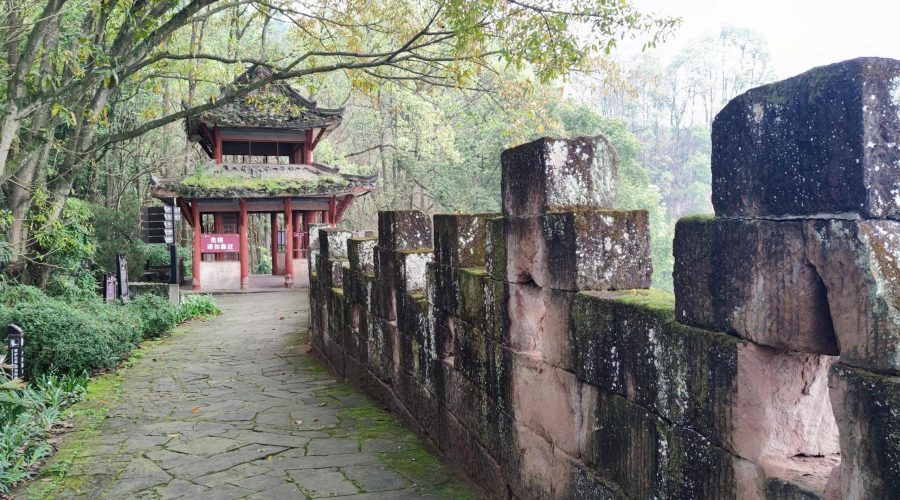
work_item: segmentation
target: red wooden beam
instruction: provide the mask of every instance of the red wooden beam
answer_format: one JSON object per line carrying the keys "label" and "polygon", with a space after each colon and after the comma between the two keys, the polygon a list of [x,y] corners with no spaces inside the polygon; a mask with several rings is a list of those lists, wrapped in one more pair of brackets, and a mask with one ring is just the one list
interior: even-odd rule
{"label": "red wooden beam", "polygon": [[344,197],[337,205],[334,217],[335,225],[339,223],[345,211],[353,200],[353,196],[348,194],[344,196]]}
{"label": "red wooden beam", "polygon": [[177,202],[178,206],[181,211],[182,217],[185,220],[193,227],[193,218],[191,206],[187,202],[184,198],[178,197]]}
{"label": "red wooden beam", "polygon": [[317,145],[323,136],[326,130],[327,129],[323,127],[318,134],[314,141],[312,142],[311,149],[314,149]]}

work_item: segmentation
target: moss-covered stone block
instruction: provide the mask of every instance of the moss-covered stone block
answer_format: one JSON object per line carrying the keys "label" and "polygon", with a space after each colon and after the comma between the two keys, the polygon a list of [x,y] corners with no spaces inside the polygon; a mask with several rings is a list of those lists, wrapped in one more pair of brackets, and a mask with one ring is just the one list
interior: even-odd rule
{"label": "moss-covered stone block", "polygon": [[408,250],[428,248],[432,248],[432,218],[422,211],[410,210],[408,211],[380,211],[378,215],[378,246],[383,250]]}
{"label": "moss-covered stone block", "polygon": [[486,240],[485,226],[486,220],[500,215],[495,213],[482,213],[478,214],[437,214],[433,217],[434,223],[434,234],[435,262],[439,265],[461,268],[478,267],[484,267],[486,260]]}
{"label": "moss-covered stone block", "polygon": [[319,242],[320,246],[319,251],[322,257],[328,259],[347,259],[348,255],[347,241],[353,236],[351,231],[335,228],[319,228]]}
{"label": "moss-covered stone block", "polygon": [[394,252],[393,257],[395,261],[394,270],[396,274],[393,280],[391,281],[400,292],[413,293],[423,293],[426,291],[428,271],[428,264],[432,262],[434,255],[432,249],[402,250]]}
{"label": "moss-covered stone block", "polygon": [[508,410],[496,404],[489,394],[454,367],[456,366],[443,365],[446,382],[446,407],[457,421],[458,420],[476,442],[488,450],[489,454],[500,464],[513,464],[515,452],[514,420]]}
{"label": "moss-covered stone block", "polygon": [[572,291],[583,290],[614,290],[648,288],[652,271],[649,235],[649,220],[647,211],[592,210],[573,212],[555,212],[533,217],[521,218],[507,217],[507,281],[518,283],[534,282],[540,287]]}
{"label": "moss-covered stone block", "polygon": [[841,452],[840,490],[839,495],[843,498],[900,498],[900,377],[882,375],[838,363],[831,370],[830,389],[833,408],[840,430]]}
{"label": "moss-covered stone block", "polygon": [[487,321],[488,317],[486,309],[487,303],[487,291],[489,278],[485,268],[463,268],[458,270],[459,298],[457,316],[483,331],[487,331]]}
{"label": "moss-covered stone block", "polygon": [[351,238],[347,240],[348,257],[350,269],[358,273],[362,273],[375,272],[374,258],[375,249],[377,245],[377,237],[360,237],[358,238]]}
{"label": "moss-covered stone block", "polygon": [[496,342],[509,346],[510,342],[509,337],[510,321],[508,305],[510,297],[509,293],[510,289],[510,285],[504,281],[499,281],[489,278],[485,280],[485,330],[489,337]]}
{"label": "moss-covered stone block", "polygon": [[419,342],[425,342],[430,335],[429,330],[430,326],[429,317],[429,305],[423,293],[412,294],[399,292],[397,296],[397,325],[400,330],[404,332],[415,336]]}
{"label": "moss-covered stone block", "polygon": [[672,294],[660,291],[613,292],[583,292],[575,295],[571,308],[572,355],[574,371],[580,379],[604,390],[628,398],[675,423],[696,429],[704,435],[721,444],[719,436],[729,431],[724,418],[737,389],[738,365],[738,339],[726,335],[684,326],[675,321]]}
{"label": "moss-covered stone block", "polygon": [[509,408],[510,402],[510,396],[512,361],[512,353],[502,345],[489,339],[482,330],[466,322],[460,320],[455,323],[454,340],[454,368],[488,396],[498,407]]}
{"label": "moss-covered stone block", "polygon": [[432,336],[432,342],[436,354],[438,358],[443,359],[454,355],[455,341],[454,342],[457,319],[453,314],[434,307],[430,307],[429,319],[431,323],[429,331]]}
{"label": "moss-covered stone block", "polygon": [[900,199],[897,195],[897,179],[900,175],[900,154],[896,146],[900,141],[898,83],[900,79],[900,61],[883,58],[858,58],[813,69],[794,77],[750,90],[730,101],[717,115],[712,126],[712,201],[717,215],[731,217],[764,217],[768,216],[855,213],[865,218],[900,218]]}
{"label": "moss-covered stone block", "polygon": [[583,458],[601,475],[618,484],[629,498],[725,498],[735,496],[733,457],[694,431],[673,425],[642,407],[622,397],[601,392],[597,402],[592,448]]}
{"label": "moss-covered stone block", "polygon": [[[679,321],[703,328],[722,330],[758,343],[794,351],[841,356],[846,363],[886,373],[900,374],[900,252],[900,222],[889,220],[768,220],[692,219],[680,222],[676,229],[676,264],[674,276]],[[707,252],[710,258],[697,258]]]}
{"label": "moss-covered stone block", "polygon": [[696,327],[725,331],[770,346],[804,352],[834,355],[838,350],[828,302],[826,287],[819,270],[808,261],[804,221],[741,220],[694,217],[680,221],[676,227],[674,280],[679,320]]}
{"label": "moss-covered stone block", "polygon": [[445,266],[434,265],[432,269],[433,271],[433,284],[431,295],[429,298],[434,307],[450,314],[457,314],[460,303],[459,269]]}
{"label": "moss-covered stone block", "polygon": [[576,207],[587,208],[601,208],[614,206],[617,200],[618,162],[615,149],[605,136],[564,139],[542,138],[504,151],[501,155],[501,170],[502,209],[504,215],[525,216],[537,215],[556,210],[564,210]]}
{"label": "moss-covered stone block", "polygon": [[493,217],[485,220],[486,242],[485,250],[486,254],[485,259],[485,264],[488,272],[493,279],[499,281],[506,281],[507,277],[507,257],[506,238],[505,219],[502,217]]}

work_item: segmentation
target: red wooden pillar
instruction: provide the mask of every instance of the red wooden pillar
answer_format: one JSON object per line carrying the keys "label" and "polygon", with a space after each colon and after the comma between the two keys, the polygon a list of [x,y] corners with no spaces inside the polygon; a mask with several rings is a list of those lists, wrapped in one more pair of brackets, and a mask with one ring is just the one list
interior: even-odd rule
{"label": "red wooden pillar", "polygon": [[193,198],[191,211],[193,230],[193,245],[192,268],[192,290],[201,290],[201,282],[200,277],[202,256],[201,251],[201,237],[202,227],[200,209],[198,201]]}
{"label": "red wooden pillar", "polygon": [[[214,232],[221,235],[224,231],[223,221],[223,217],[221,213],[213,213],[214,223]],[[214,255],[216,261],[224,261],[225,255],[224,253],[218,253]]]}
{"label": "red wooden pillar", "polygon": [[301,212],[295,211],[293,214],[293,233],[292,233],[294,253],[297,259],[302,257],[301,246],[301,235],[300,233],[302,225],[301,220]]}
{"label": "red wooden pillar", "polygon": [[277,275],[278,273],[277,263],[278,243],[278,223],[277,212],[270,213],[271,235],[272,275]]}
{"label": "red wooden pillar", "polygon": [[328,221],[332,227],[336,227],[337,223],[338,223],[336,215],[337,215],[337,202],[336,197],[332,196],[329,202],[329,211],[328,209],[329,214]]}
{"label": "red wooden pillar", "polygon": [[304,164],[312,165],[313,161],[313,142],[312,129],[306,131],[306,141],[304,149],[304,159],[303,157]]}
{"label": "red wooden pillar", "polygon": [[249,255],[248,232],[248,221],[246,200],[242,198],[239,202],[240,211],[238,216],[239,234],[240,258],[240,288],[245,290],[249,285]]}
{"label": "red wooden pillar", "polygon": [[330,210],[325,210],[321,212],[321,221],[326,224],[331,224],[331,216],[330,218],[331,213]]}
{"label": "red wooden pillar", "polygon": [[220,130],[218,126],[216,126],[213,131],[214,141],[214,159],[217,164],[221,164],[222,162],[223,151],[222,144],[221,134]]}
{"label": "red wooden pillar", "polygon": [[286,196],[284,199],[285,241],[285,288],[293,288],[294,284],[293,279],[293,239],[291,236],[293,232],[291,198]]}

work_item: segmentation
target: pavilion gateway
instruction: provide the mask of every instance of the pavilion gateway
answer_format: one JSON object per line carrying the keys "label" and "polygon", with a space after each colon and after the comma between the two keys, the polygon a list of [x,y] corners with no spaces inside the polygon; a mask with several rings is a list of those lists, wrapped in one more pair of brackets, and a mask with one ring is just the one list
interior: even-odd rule
{"label": "pavilion gateway", "polygon": [[[302,96],[286,82],[271,82],[234,101],[186,120],[186,130],[190,140],[199,144],[211,160],[183,177],[154,180],[154,196],[167,205],[177,206],[193,228],[192,289],[199,290],[250,288],[248,228],[250,213],[270,214],[272,275],[283,275],[286,288],[294,287],[296,273],[305,270],[311,223],[337,224],[352,200],[373,190],[376,178],[343,174],[336,169],[313,161],[313,151],[322,139],[341,123],[343,109],[324,109]],[[237,78],[231,85],[238,88],[272,76],[268,68],[256,65]],[[279,232],[279,213],[284,230]]]}

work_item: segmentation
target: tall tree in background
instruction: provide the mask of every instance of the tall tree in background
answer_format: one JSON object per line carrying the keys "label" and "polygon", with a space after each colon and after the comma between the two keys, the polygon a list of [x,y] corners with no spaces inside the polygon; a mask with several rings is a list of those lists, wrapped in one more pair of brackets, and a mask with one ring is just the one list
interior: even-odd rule
{"label": "tall tree in background", "polygon": [[[0,63],[0,184],[13,220],[6,233],[14,261],[24,262],[42,250],[28,232],[39,232],[58,223],[66,200],[77,180],[107,154],[115,155],[116,145],[246,94],[275,80],[298,79],[314,93],[320,76],[339,72],[353,89],[371,93],[386,81],[410,83],[416,86],[473,87],[479,74],[498,64],[529,69],[538,81],[549,81],[581,66],[614,45],[621,37],[640,33],[652,45],[675,24],[675,19],[644,17],[623,0],[575,0],[560,8],[550,1],[531,2],[484,0],[346,0],[342,1],[234,0],[7,0],[2,4],[0,34],[4,50]],[[249,61],[273,68],[272,77],[219,94],[218,87],[229,82]],[[165,96],[155,107],[141,106],[139,101],[150,93]],[[37,192],[42,192],[41,217],[31,217]],[[412,156],[399,161],[421,162],[425,156]],[[414,145],[404,149],[430,154]],[[116,192],[114,181],[106,190]]]}

